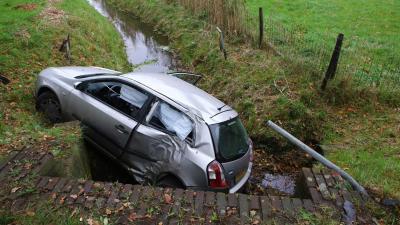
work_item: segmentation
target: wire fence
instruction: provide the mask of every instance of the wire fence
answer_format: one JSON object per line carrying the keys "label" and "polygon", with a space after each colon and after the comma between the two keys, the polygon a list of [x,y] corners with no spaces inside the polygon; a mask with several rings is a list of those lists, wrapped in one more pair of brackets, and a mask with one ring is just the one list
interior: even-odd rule
{"label": "wire fence", "polygon": [[[277,54],[294,61],[305,63],[322,76],[327,68],[331,57],[337,34],[333,33],[329,34],[310,34],[303,26],[297,25],[288,26],[276,19],[272,13],[267,16],[263,15],[264,27],[263,43],[266,49],[272,50]],[[373,86],[385,88],[400,88],[400,58],[388,50],[387,54],[393,54],[393,57],[387,57],[376,59],[368,47],[370,45],[367,41],[363,41],[356,38],[347,37],[345,33],[345,40],[341,53],[339,66],[337,72],[337,76],[350,76],[359,86]],[[221,28],[228,37],[235,36],[240,36],[252,42],[255,47],[260,35],[259,28],[260,20],[259,16],[251,16],[256,14],[247,9],[244,1],[240,0],[163,0],[169,3],[179,4],[196,15]]]}

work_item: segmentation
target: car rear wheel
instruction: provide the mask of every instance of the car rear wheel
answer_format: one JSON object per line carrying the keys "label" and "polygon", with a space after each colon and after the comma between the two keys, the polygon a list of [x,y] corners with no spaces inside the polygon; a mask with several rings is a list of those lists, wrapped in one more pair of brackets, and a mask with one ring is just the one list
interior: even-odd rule
{"label": "car rear wheel", "polygon": [[180,180],[173,176],[168,175],[163,177],[157,181],[156,185],[162,187],[176,188],[180,188],[184,189],[185,187]]}
{"label": "car rear wheel", "polygon": [[39,95],[37,99],[37,104],[36,104],[38,111],[43,112],[47,119],[52,123],[57,123],[62,122],[62,118],[61,107],[60,103],[57,97],[54,93],[48,91]]}

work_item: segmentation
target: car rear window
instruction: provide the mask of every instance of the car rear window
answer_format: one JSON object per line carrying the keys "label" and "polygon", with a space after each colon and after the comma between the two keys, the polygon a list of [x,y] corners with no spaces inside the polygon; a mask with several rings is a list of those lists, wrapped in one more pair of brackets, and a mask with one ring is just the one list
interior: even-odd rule
{"label": "car rear window", "polygon": [[217,155],[222,161],[229,161],[234,160],[241,157],[248,151],[249,145],[249,140],[248,135],[243,125],[238,117],[235,118],[222,123],[217,124],[209,125]]}

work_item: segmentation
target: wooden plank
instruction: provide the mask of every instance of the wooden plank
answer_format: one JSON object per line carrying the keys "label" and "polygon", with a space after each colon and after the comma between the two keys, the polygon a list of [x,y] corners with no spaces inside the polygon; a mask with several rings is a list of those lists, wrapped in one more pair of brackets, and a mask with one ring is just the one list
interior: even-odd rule
{"label": "wooden plank", "polygon": [[240,194],[238,195],[239,199],[239,206],[240,220],[242,224],[248,224],[249,220],[249,207],[248,196],[243,194]]}
{"label": "wooden plank", "polygon": [[334,187],[335,185],[335,181],[330,172],[330,170],[325,169],[323,172],[323,176],[328,187]]}
{"label": "wooden plank", "polygon": [[64,186],[68,181],[66,178],[60,178],[59,180],[53,189],[53,192],[61,192],[61,191]]}
{"label": "wooden plank", "polygon": [[237,195],[235,194],[231,194],[231,193],[227,195],[228,199],[228,205],[229,207],[236,208],[238,204]]}
{"label": "wooden plank", "polygon": [[316,187],[316,185],[317,185],[314,177],[312,172],[310,168],[302,168],[302,171],[306,181],[307,186],[310,187]]}
{"label": "wooden plank", "polygon": [[227,204],[226,195],[223,193],[217,193],[217,203],[218,215],[222,217],[224,217],[226,214],[226,208]]}
{"label": "wooden plank", "polygon": [[213,192],[207,191],[206,194],[205,201],[205,205],[209,207],[210,207],[214,206],[215,202],[215,193]]}
{"label": "wooden plank", "polygon": [[3,168],[5,168],[8,164],[10,162],[14,160],[16,156],[22,152],[22,150],[18,151],[14,151],[10,152],[7,158],[8,159],[6,159],[1,163],[0,164],[0,173],[2,172]]}
{"label": "wooden plank", "polygon": [[134,185],[132,189],[132,194],[129,199],[129,202],[132,202],[133,204],[137,204],[140,196],[141,194],[142,186],[138,185]]}
{"label": "wooden plank", "polygon": [[36,188],[40,189],[38,190],[43,190],[46,186],[50,179],[49,177],[41,177],[37,185],[36,184]]}
{"label": "wooden plank", "polygon": [[260,200],[258,196],[251,195],[250,198],[250,209],[253,210],[259,210],[260,208],[260,203],[259,199]]}
{"label": "wooden plank", "polygon": [[331,200],[330,193],[327,186],[325,182],[325,180],[322,175],[318,174],[314,174],[316,179],[316,181],[318,185],[318,189],[320,192],[323,198],[327,200]]}
{"label": "wooden plank", "polygon": [[319,204],[323,203],[323,199],[321,193],[319,191],[318,192],[316,188],[309,188],[310,194],[312,199],[314,203]]}
{"label": "wooden plank", "polygon": [[309,199],[304,199],[302,200],[303,202],[304,207],[307,211],[311,212],[314,212],[315,210],[313,202]]}
{"label": "wooden plank", "polygon": [[344,201],[341,195],[340,195],[338,190],[334,188],[329,188],[332,198],[336,205],[336,206],[341,207],[342,207]]}
{"label": "wooden plank", "polygon": [[58,182],[60,178],[56,177],[53,177],[49,179],[49,181],[46,186],[45,189],[48,190],[52,191],[53,190],[55,186]]}
{"label": "wooden plank", "polygon": [[260,199],[261,204],[262,218],[263,221],[269,221],[270,218],[271,220],[272,214],[272,209],[271,200],[266,196],[261,196]]}
{"label": "wooden plank", "polygon": [[300,212],[301,209],[304,208],[301,199],[295,198],[291,199],[292,201],[293,208],[296,213]]}
{"label": "wooden plank", "polygon": [[281,197],[275,196],[270,196],[271,201],[272,205],[272,210],[274,213],[282,211],[283,207],[282,209],[282,202],[280,198]]}
{"label": "wooden plank", "polygon": [[285,197],[283,197],[281,198],[282,202],[283,210],[290,215],[293,215],[294,211],[292,203],[290,199],[291,198]]}
{"label": "wooden plank", "polygon": [[204,192],[202,191],[198,191],[196,192],[195,203],[195,214],[199,217],[201,217],[203,214],[204,196]]}

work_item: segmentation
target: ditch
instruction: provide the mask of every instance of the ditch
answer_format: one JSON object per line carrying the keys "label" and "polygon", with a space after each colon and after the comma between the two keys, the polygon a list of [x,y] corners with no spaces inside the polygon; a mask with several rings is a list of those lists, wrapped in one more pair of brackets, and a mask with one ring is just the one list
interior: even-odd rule
{"label": "ditch", "polygon": [[[304,153],[290,146],[281,146],[277,144],[273,144],[256,148],[255,153],[253,171],[248,183],[242,192],[255,195],[279,195],[303,198],[309,198],[301,172],[301,167],[311,167],[313,162],[311,158]],[[177,68],[177,61],[169,50],[168,46],[169,42],[167,37],[157,34],[149,25],[142,23],[136,18],[118,11],[110,6],[103,0],[88,0],[89,4],[97,10],[102,15],[106,17],[112,22],[124,41],[126,53],[130,64],[134,67],[136,71],[159,72],[166,72]],[[50,176],[79,178],[90,179],[98,181],[116,182],[136,184],[136,181],[122,167],[110,160],[92,145],[82,141],[79,145],[75,146],[67,159],[54,159],[49,161],[42,171],[42,175]]]}

